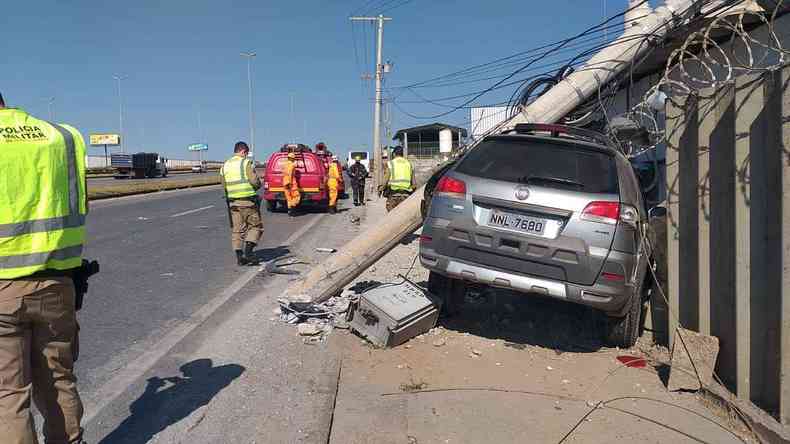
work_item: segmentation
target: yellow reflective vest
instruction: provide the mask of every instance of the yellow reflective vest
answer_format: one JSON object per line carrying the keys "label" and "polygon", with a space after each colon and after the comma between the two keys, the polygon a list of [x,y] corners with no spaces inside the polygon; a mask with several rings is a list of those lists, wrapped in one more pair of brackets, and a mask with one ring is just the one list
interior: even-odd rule
{"label": "yellow reflective vest", "polygon": [[87,211],[85,180],[85,143],[79,132],[70,126],[54,124],[36,118],[19,109],[0,109],[0,280],[24,277],[43,270],[67,270],[80,266],[85,234],[85,218]]}
{"label": "yellow reflective vest", "polygon": [[224,163],[220,173],[223,176],[226,192],[229,199],[237,199],[253,197],[257,193],[255,189],[250,183],[247,173],[247,167],[251,161],[245,157],[235,155]]}
{"label": "yellow reflective vest", "polygon": [[391,191],[411,191],[412,175],[412,167],[409,161],[402,157],[397,157],[387,163],[390,175],[388,184]]}

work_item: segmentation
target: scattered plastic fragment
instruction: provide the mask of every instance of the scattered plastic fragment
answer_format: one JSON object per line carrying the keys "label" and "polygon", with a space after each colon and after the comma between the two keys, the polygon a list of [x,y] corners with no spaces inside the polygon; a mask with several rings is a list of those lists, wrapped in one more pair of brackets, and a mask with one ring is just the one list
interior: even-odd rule
{"label": "scattered plastic fragment", "polygon": [[618,361],[627,367],[638,368],[644,368],[646,365],[646,358],[642,357],[627,355],[621,355],[616,357]]}

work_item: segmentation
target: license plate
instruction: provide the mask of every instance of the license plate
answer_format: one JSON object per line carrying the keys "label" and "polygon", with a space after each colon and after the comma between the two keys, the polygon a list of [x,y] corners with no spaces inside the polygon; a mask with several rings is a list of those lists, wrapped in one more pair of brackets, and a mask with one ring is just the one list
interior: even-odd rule
{"label": "license plate", "polygon": [[493,210],[492,209],[488,223],[489,226],[508,229],[536,235],[542,235],[545,230],[547,220],[528,216]]}

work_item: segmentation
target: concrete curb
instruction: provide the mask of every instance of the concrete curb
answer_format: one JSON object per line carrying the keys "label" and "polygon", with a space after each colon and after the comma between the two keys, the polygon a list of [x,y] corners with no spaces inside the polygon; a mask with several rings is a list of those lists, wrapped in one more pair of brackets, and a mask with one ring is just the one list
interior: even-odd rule
{"label": "concrete curb", "polygon": [[777,444],[790,443],[790,427],[781,424],[766,412],[755,406],[752,402],[738,398],[727,389],[716,382],[714,382],[703,390],[704,394],[710,397],[724,408],[731,412],[732,415],[748,423],[749,428],[753,430],[759,442],[770,444]]}

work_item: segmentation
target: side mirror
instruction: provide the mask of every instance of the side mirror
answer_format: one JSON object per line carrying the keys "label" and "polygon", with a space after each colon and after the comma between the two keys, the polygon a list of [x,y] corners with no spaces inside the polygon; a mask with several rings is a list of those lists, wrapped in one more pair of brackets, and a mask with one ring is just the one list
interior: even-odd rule
{"label": "side mirror", "polygon": [[649,213],[648,211],[649,218],[653,219],[654,218],[659,218],[666,217],[668,212],[666,208],[662,206],[658,206],[650,208]]}

